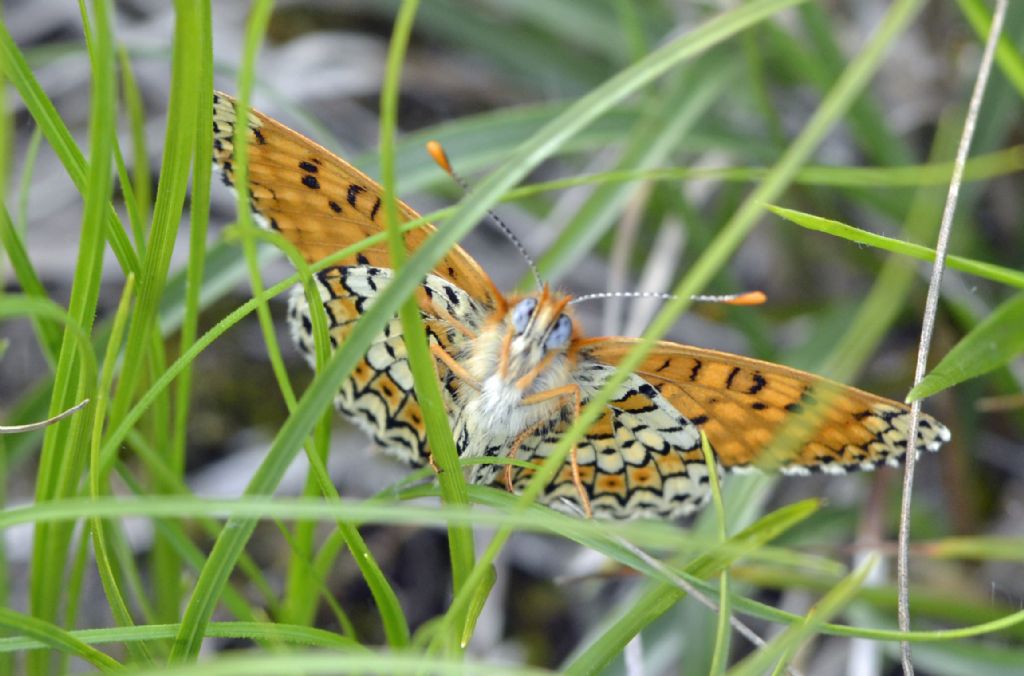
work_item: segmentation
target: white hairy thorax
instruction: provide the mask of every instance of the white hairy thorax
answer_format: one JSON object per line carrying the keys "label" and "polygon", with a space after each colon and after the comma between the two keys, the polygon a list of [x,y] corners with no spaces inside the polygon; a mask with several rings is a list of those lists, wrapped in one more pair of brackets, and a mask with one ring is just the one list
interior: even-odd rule
{"label": "white hairy thorax", "polygon": [[[573,374],[576,360],[567,352],[574,327],[571,319],[564,311],[565,299],[542,294],[523,331],[517,332],[515,316],[516,303],[500,318],[487,324],[475,339],[470,340],[460,360],[473,382],[458,381],[458,412],[452,423],[462,457],[494,456],[500,451],[508,451],[522,434],[538,426],[572,416],[577,400],[571,392],[530,402],[527,398],[571,385],[579,387],[583,399],[592,394],[592,383],[578,383]],[[477,480],[495,473],[495,465],[475,465],[469,471],[470,480]],[[568,330],[564,338],[552,333]]]}

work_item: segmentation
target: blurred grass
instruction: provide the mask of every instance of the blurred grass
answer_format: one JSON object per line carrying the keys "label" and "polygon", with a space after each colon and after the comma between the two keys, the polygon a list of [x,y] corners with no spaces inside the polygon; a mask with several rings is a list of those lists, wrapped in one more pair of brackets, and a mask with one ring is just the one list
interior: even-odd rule
{"label": "blurred grass", "polygon": [[[912,325],[921,290],[911,257],[927,259],[934,198],[949,172],[947,146],[899,130],[870,76],[900,64],[881,58],[920,3],[896,2],[867,56],[848,57],[841,14],[811,3],[778,15],[790,2],[761,0],[719,17],[688,6],[689,34],[664,32],[681,19],[673,3],[569,2],[490,0],[470,10],[447,2],[425,3],[416,16],[411,55],[433,43],[482,65],[517,103],[460,115],[398,138],[393,153],[399,194],[444,182],[419,148],[425,138],[439,138],[463,170],[478,171],[500,164],[443,221],[439,236],[411,258],[345,346],[329,359],[319,344],[322,370],[300,397],[293,397],[265,303],[295,279],[263,289],[260,272],[269,257],[240,226],[245,257],[231,241],[205,249],[209,194],[211,39],[209,4],[178,2],[173,52],[140,54],[120,45],[107,1],[87,6],[92,84],[88,162],[34,74],[48,46],[27,54],[0,21],[0,67],[73,182],[84,200],[79,249],[67,312],[61,311],[13,219],[0,213],[0,244],[23,296],[0,295],[0,314],[33,318],[34,339],[55,370],[15,402],[3,423],[36,420],[96,394],[92,406],[44,432],[4,440],[4,471],[37,481],[36,505],[0,514],[0,527],[35,523],[28,615],[4,610],[0,655],[17,655],[30,675],[70,670],[72,654],[100,669],[194,659],[207,637],[249,638],[261,652],[286,651],[294,671],[314,669],[318,658],[299,651],[302,644],[329,647],[348,668],[459,671],[452,648],[469,641],[484,601],[495,596],[493,561],[513,529],[551,531],[637,571],[644,579],[631,596],[602,605],[566,662],[540,661],[576,673],[619,670],[624,645],[643,630],[645,655],[725,668],[725,623],[704,609],[683,615],[683,591],[613,541],[621,536],[666,556],[672,570],[734,610],[792,625],[759,660],[793,660],[793,646],[823,632],[893,641],[899,635],[823,624],[842,601],[893,625],[893,590],[860,587],[837,544],[854,541],[855,514],[839,519],[808,501],[773,511],[764,505],[771,481],[743,476],[726,479],[721,505],[699,519],[692,532],[658,524],[608,525],[574,521],[493,490],[469,486],[469,500],[498,510],[421,509],[386,500],[344,501],[327,481],[325,413],[338,383],[440,254],[469,230],[487,207],[504,199],[533,214],[548,213],[562,188],[581,183],[586,191],[541,259],[546,273],[557,277],[608,252],[612,233],[643,180],[659,181],[647,205],[636,250],[637,278],[663,219],[681,216],[690,239],[675,277],[678,292],[767,282],[796,288],[754,319],[720,315],[745,329],[762,356],[776,356],[776,337],[799,323],[816,327],[787,349],[793,362],[850,377],[881,352],[896,368],[881,385],[895,391],[908,381],[907,351],[882,341]],[[951,294],[940,334],[946,349],[977,326],[952,354],[958,374],[970,363],[993,363],[986,327],[998,321],[998,367],[1013,359],[1024,331],[1010,302],[985,321],[1019,279],[1024,236],[989,199],[1020,176],[1021,51],[1024,12],[1018,7],[1010,19],[997,62],[1005,78],[993,80],[959,220],[952,266],[986,278],[971,294]],[[987,603],[984,565],[1002,561],[1020,566],[1019,538],[1000,534],[995,491],[1012,500],[1011,482],[999,480],[947,507],[924,501],[913,517],[934,540],[920,547],[916,560],[924,570],[912,594],[919,639],[938,642],[914,655],[933,673],[998,673],[1024,656],[1017,616],[977,630],[1002,631],[999,646],[931,628],[982,624],[1010,614],[1012,608]],[[252,312],[258,312],[289,414],[241,502],[200,501],[188,495],[185,459],[195,359]],[[374,559],[358,531],[370,524],[497,527],[500,533],[469,575],[468,541],[436,575],[439,588],[453,577],[467,581],[436,620],[416,627],[387,562]],[[978,418],[971,397],[1020,391],[1020,382],[1002,368],[940,398],[955,441],[938,461],[994,438],[1022,439],[1024,413]],[[154,195],[146,173],[141,87],[131,61],[168,57],[173,66],[159,183]],[[112,319],[98,316],[100,258],[109,243],[125,280],[134,273],[139,285],[133,306],[114,315],[129,324],[124,348]],[[380,615],[358,618],[325,578],[349,548],[373,594]],[[245,551],[258,519],[277,520],[286,551],[284,571],[265,569]],[[101,563],[106,602],[120,626],[83,628],[81,614],[95,560]],[[758,601],[760,589],[813,594],[838,604],[803,616],[782,614]],[[272,492],[289,463],[304,447],[311,462],[303,503],[255,497]],[[202,334],[201,312],[248,275],[255,297]],[[159,534],[148,558],[132,556],[122,519],[145,515]],[[191,173],[189,266],[172,271],[169,260]],[[118,105],[129,119],[132,166],[120,166],[121,193],[110,184],[121,157],[114,132]],[[21,224],[38,140],[29,141],[12,211]],[[833,166],[815,148],[838,139],[856,151],[845,158],[868,166]],[[983,3],[961,0],[956,20],[980,33],[987,21]],[[392,646],[417,645],[412,656],[365,652],[382,627]],[[398,2],[355,3],[390,28]],[[957,538],[951,510],[979,515],[978,532]],[[97,559],[72,538],[74,523],[91,524]],[[762,219],[769,200],[775,212],[836,239]],[[957,111],[937,111],[928,119],[929,133],[957,123]],[[322,600],[346,635],[317,630]],[[658,317],[652,331],[665,332],[685,305],[680,301]],[[510,190],[525,177],[546,179],[552,169],[569,178]],[[262,29],[254,25],[244,72],[250,72]],[[589,160],[603,150],[614,170],[594,173]],[[701,198],[677,189],[699,181],[715,186]],[[733,639],[732,661],[743,670],[748,647]],[[680,633],[696,636],[710,622],[713,640],[680,642]],[[726,166],[690,166],[710,154],[727,157]],[[958,81],[948,100],[961,105],[968,85]],[[893,251],[879,275],[881,257],[861,243]],[[10,574],[0,579],[7,599],[16,593]],[[357,165],[377,174],[377,158],[361,158]],[[319,538],[320,521],[336,526],[335,535]],[[952,596],[942,579],[957,579],[963,586]],[[435,488],[417,488],[404,496],[438,495]],[[570,590],[564,603],[592,604]],[[3,167],[18,144],[4,143]],[[870,294],[862,293],[863,280],[878,277]],[[139,500],[108,497],[127,488]],[[886,229],[900,233],[889,239],[867,233]],[[210,623],[215,610],[233,620]]]}

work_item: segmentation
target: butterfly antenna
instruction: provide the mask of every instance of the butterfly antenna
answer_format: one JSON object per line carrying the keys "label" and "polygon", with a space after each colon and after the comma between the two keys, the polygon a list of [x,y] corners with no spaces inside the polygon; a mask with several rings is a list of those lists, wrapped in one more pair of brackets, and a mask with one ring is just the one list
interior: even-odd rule
{"label": "butterfly antenna", "polygon": [[[694,295],[689,298],[694,301],[698,302],[721,303],[740,306],[760,305],[766,302],[766,295],[761,291],[750,291],[735,294],[717,295]],[[656,292],[603,292],[583,295],[573,298],[569,304],[571,305],[590,300],[614,298],[655,298],[663,300],[673,300],[679,297],[673,294]]]}
{"label": "butterfly antenna", "polygon": [[[519,239],[495,212],[488,208],[487,214],[495,224],[499,227],[506,237],[517,249],[528,265],[535,279],[538,288],[543,287],[543,280],[534,261]],[[453,168],[441,144],[437,141],[431,140],[426,145],[428,152],[434,160],[456,183],[464,192],[469,192],[469,185]]]}

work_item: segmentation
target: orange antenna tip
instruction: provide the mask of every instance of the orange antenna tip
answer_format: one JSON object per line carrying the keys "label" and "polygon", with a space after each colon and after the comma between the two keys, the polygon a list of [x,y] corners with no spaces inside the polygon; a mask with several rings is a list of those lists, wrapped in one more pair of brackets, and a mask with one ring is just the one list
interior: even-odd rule
{"label": "orange antenna tip", "polygon": [[426,147],[427,151],[438,165],[447,173],[451,175],[453,171],[447,156],[440,142],[433,140],[427,142]]}
{"label": "orange antenna tip", "polygon": [[762,291],[756,290],[737,294],[730,300],[725,302],[734,305],[745,306],[760,305],[766,303],[767,299],[766,294]]}
{"label": "orange antenna tip", "polygon": [[767,299],[765,294],[761,291],[749,291],[736,294],[718,295],[697,295],[691,296],[692,300],[699,302],[720,303],[741,306],[746,306],[759,305],[765,303]]}

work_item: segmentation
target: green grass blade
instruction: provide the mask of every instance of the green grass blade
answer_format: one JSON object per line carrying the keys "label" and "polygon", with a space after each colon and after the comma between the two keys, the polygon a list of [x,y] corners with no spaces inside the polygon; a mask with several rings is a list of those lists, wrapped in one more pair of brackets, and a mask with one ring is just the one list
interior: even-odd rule
{"label": "green grass blade", "polygon": [[[573,675],[597,673],[609,663],[640,630],[665,612],[685,596],[685,592],[674,585],[658,582],[649,585],[628,610],[619,617],[595,640],[563,668],[564,673]],[[728,554],[721,551],[712,551],[690,562],[684,570],[688,575],[703,579],[716,575],[742,556],[744,550],[753,551],[808,518],[818,510],[820,504],[815,501],[803,501],[782,508],[762,518],[755,524],[732,537],[729,542],[739,547],[730,549]]]}
{"label": "green grass blade", "polygon": [[[731,626],[729,621],[731,613],[729,594],[729,571],[724,567],[719,577],[719,601],[715,643],[709,673],[713,675],[724,673],[728,661]],[[701,431],[701,445],[705,463],[707,467],[712,497],[712,504],[715,511],[719,543],[724,544],[728,539],[725,507],[722,497],[718,474],[718,463],[705,433]]]}
{"label": "green grass blade", "polygon": [[143,369],[143,362],[152,344],[150,340],[167,276],[176,235],[184,204],[197,128],[198,94],[193,84],[200,73],[199,55],[191,49],[190,37],[200,32],[201,15],[194,3],[179,3],[176,19],[173,55],[171,91],[163,156],[152,221],[145,249],[145,259],[138,278],[138,296],[128,333],[120,383],[111,406],[111,421],[119,421],[128,409]]}
{"label": "green grass blade", "polygon": [[[212,622],[208,628],[208,635],[215,638],[246,639],[261,641],[291,642],[301,645],[342,650],[368,651],[355,641],[331,632],[311,627],[276,623],[250,621],[246,622]],[[173,624],[128,627],[76,630],[67,632],[67,636],[88,646],[110,643],[151,642],[174,638],[180,625]],[[0,637],[0,654],[5,654],[47,647],[48,643],[26,636]]]}
{"label": "green grass blade", "polygon": [[816,604],[801,623],[793,625],[765,646],[756,651],[728,672],[732,676],[756,676],[763,673],[777,660],[788,661],[798,646],[818,632],[824,623],[849,603],[860,588],[868,574],[877,562],[877,556],[871,556],[860,567],[837,585]]}
{"label": "green grass blade", "polygon": [[[90,166],[84,193],[81,240],[68,312],[70,323],[83,333],[91,333],[98,298],[109,203],[112,187],[112,152],[115,125],[116,83],[108,2],[99,0],[94,4],[95,38],[90,51],[93,69],[90,123]],[[36,482],[36,499],[41,501],[72,494],[76,491],[86,455],[85,451],[91,420],[88,416],[76,416],[46,429]],[[33,615],[44,621],[55,621],[59,607],[66,559],[71,536],[70,524],[36,528],[31,560],[30,609]],[[66,328],[57,362],[51,414],[64,410],[84,398],[92,398],[96,385],[96,371],[77,356],[75,333]],[[26,667],[30,673],[47,673],[50,668],[48,655],[33,652]],[[7,62],[17,61],[20,54],[7,48],[10,37],[0,23],[0,49]]]}
{"label": "green grass blade", "polygon": [[17,612],[8,608],[0,608],[0,624],[10,633],[32,639],[39,645],[52,648],[57,651],[78,657],[105,673],[122,670],[122,665],[108,655],[88,645],[68,632],[53,624],[39,618]]}
{"label": "green grass blade", "polygon": [[[92,437],[90,447],[89,495],[96,499],[108,490],[106,475],[100,472],[99,454],[104,423],[113,383],[114,369],[121,348],[134,290],[134,277],[129,274],[118,306],[103,362],[93,413]],[[114,544],[102,519],[93,519],[91,523],[92,539],[96,563],[111,611],[116,621],[123,626],[130,626],[134,623],[121,587],[122,571],[117,571],[113,552]],[[135,662],[151,663],[152,659],[146,646],[128,645],[127,649]]]}
{"label": "green grass blade", "polygon": [[355,651],[290,650],[280,647],[272,653],[260,654],[222,654],[195,665],[174,665],[162,669],[128,670],[121,672],[128,676],[250,676],[262,674],[306,676],[312,674],[386,674],[390,676],[425,674],[444,676],[463,676],[467,674],[487,674],[491,676],[551,676],[551,671],[517,666],[508,666],[480,661],[437,659],[409,653],[389,652],[368,653],[364,650]]}
{"label": "green grass blade", "polygon": [[[363,317],[342,349],[336,352],[303,395],[280,431],[265,460],[247,486],[246,494],[264,494],[272,491],[316,422],[330,403],[342,379],[350,373],[371,341],[395,311],[395,306],[378,302]],[[219,596],[255,525],[253,520],[240,519],[229,522],[215,544],[200,576],[184,614],[181,628],[171,653],[171,660],[191,659],[197,654],[204,632]],[[401,637],[408,634],[396,597],[372,561],[357,555],[376,569],[376,576],[367,576],[381,611],[388,640],[401,642]],[[241,144],[236,143],[236,177],[241,183],[244,170],[244,135]],[[269,294],[257,294],[251,307],[258,307]],[[242,219],[248,214],[244,201],[241,205]],[[240,105],[245,106],[244,88],[239,99]],[[375,325],[373,319],[381,323]]]}
{"label": "green grass blade", "polygon": [[978,536],[970,536],[950,537],[935,541],[915,544],[915,548],[919,548],[922,552],[931,557],[940,558],[956,558],[981,561],[1003,561],[1024,562],[1024,537]]}
{"label": "green grass blade", "polygon": [[[768,209],[781,217],[805,228],[834,235],[850,241],[905,255],[929,262],[934,260],[934,250],[927,247],[864,231],[837,221],[777,206],[767,205]],[[946,258],[948,267],[1018,288],[1024,288],[1024,273],[997,265],[951,255]]]}
{"label": "green grass blade", "polygon": [[[21,235],[14,226],[6,208],[0,208],[0,243],[6,253],[19,284],[25,293],[35,298],[48,299],[47,291],[38,276],[30,260]],[[51,365],[55,362],[61,339],[59,330],[50,323],[34,321],[33,324],[44,354]]]}
{"label": "green grass blade", "polygon": [[[521,513],[442,505],[431,507],[413,504],[397,504],[378,500],[364,501],[343,500],[328,502],[319,497],[285,498],[257,495],[226,499],[201,499],[188,494],[168,495],[141,494],[133,497],[102,496],[98,498],[69,498],[9,509],[0,514],[0,529],[24,523],[51,523],[74,520],[80,517],[109,518],[140,516],[151,518],[231,518],[332,521],[342,520],[364,524],[404,524],[410,526],[441,526],[451,523],[488,527],[504,525],[533,532],[552,532],[620,557],[608,544],[618,538],[663,552],[678,553],[690,557],[698,553],[711,567],[742,557],[749,560],[787,564],[787,569],[807,563],[807,569],[829,574],[835,573],[836,564],[815,564],[819,559],[805,555],[786,554],[786,550],[766,548],[761,540],[756,548],[751,545],[752,527],[723,545],[712,539],[689,536],[681,537],[677,528],[665,523],[617,523],[579,520],[535,506]],[[759,520],[756,533],[777,533],[793,517],[788,507]],[[484,503],[508,508],[510,497],[497,490],[471,486],[470,495]],[[800,502],[798,510],[817,510],[817,500]],[[627,557],[623,561],[632,566],[641,559]],[[499,499],[492,502],[483,499],[484,492]]]}
{"label": "green grass blade", "polygon": [[1024,352],[1024,292],[1020,292],[1004,302],[956,344],[918,385],[913,388],[907,396],[908,402],[926,398],[960,383],[992,371],[1008,363]]}
{"label": "green grass blade", "polygon": [[[138,222],[145,222],[149,217],[149,211],[152,205],[151,174],[148,161],[148,153],[145,134],[145,111],[141,92],[138,86],[127,50],[122,47],[118,52],[122,84],[122,98],[124,102],[130,127],[131,150],[133,173],[131,184],[135,204],[134,208],[139,217]],[[137,239],[138,244],[142,243],[143,239]]]}
{"label": "green grass blade", "polygon": [[[356,527],[339,520],[336,525],[378,604],[386,630],[396,641],[407,641],[408,631],[397,597]],[[278,233],[262,230],[253,230],[249,236],[271,242],[283,250],[296,268],[309,304],[313,307],[322,300],[313,280],[313,274],[298,249]],[[306,584],[289,587],[296,595],[288,598],[287,612],[300,612],[305,615],[316,609],[298,609],[293,606],[304,599],[313,604],[315,596],[323,590],[323,585],[317,583],[320,578],[310,579],[308,572],[310,564],[305,544],[292,539],[298,547],[293,554],[296,575],[304,578]],[[341,499],[326,468],[326,443],[323,451],[307,448],[307,456],[313,476],[310,485],[314,485],[329,499],[337,502]],[[328,337],[325,314],[311,313],[318,369],[322,369],[328,358],[330,341]],[[294,411],[295,401],[288,401],[289,409]],[[301,528],[296,537],[305,537]]]}
{"label": "green grass blade", "polygon": [[[996,63],[1006,78],[1017,91],[1020,96],[1024,98],[1024,57],[1019,50],[1019,46],[1013,43],[1014,38],[1007,34],[999,36],[995,57]],[[958,6],[971,25],[978,37],[983,43],[990,31],[992,13],[981,0],[957,0]]]}
{"label": "green grass blade", "polygon": [[[681,141],[736,79],[738,70],[709,57],[686,73],[675,75],[666,86],[658,90],[658,104],[648,113],[638,118],[633,129],[623,139],[625,146],[617,163],[617,171],[653,168],[663,164],[676,150]],[[547,280],[556,279],[579,263],[581,259],[621,217],[622,209],[635,194],[638,188],[636,184],[613,184],[599,187],[576,212],[555,241],[537,262],[542,277]]]}
{"label": "green grass blade", "polygon": [[[468,505],[466,484],[449,424],[449,419],[416,296],[412,294],[400,305],[399,316],[417,401],[422,414],[431,455],[440,468],[438,477],[444,502],[455,505]],[[400,230],[400,220],[396,190],[395,141],[401,69],[419,0],[404,0],[396,17],[389,47],[387,67],[381,94],[381,174],[388,239],[388,249],[392,266],[398,273],[405,262],[406,254],[404,237]],[[472,531],[466,527],[456,526],[449,530],[449,546],[454,591],[461,589],[473,566],[474,553]]]}
{"label": "green grass blade", "polygon": [[[918,164],[886,167],[853,167],[807,166],[797,172],[793,180],[794,184],[822,187],[857,188],[887,188],[920,187],[932,185],[947,186],[952,167],[952,161],[937,161]],[[755,182],[763,180],[771,169],[764,167],[734,167],[717,168],[686,167],[646,169],[628,169],[586,174],[525,185],[508,191],[501,200],[507,202],[547,192],[585,185],[597,185],[643,181],[658,181],[669,182],[704,179],[734,182]],[[974,156],[965,164],[964,182],[986,180],[996,177],[1020,172],[1024,167],[1024,146],[1013,146],[1002,150]]]}
{"label": "green grass blade", "polygon": [[[4,22],[0,21],[0,67],[17,89],[29,111],[62,162],[65,169],[83,196],[87,194],[93,173],[53,105],[33,75],[26,60],[9,33]],[[108,221],[108,235],[111,239],[111,245],[123,269],[127,272],[139,272],[141,264],[112,207],[108,204],[104,213],[98,216]]]}

